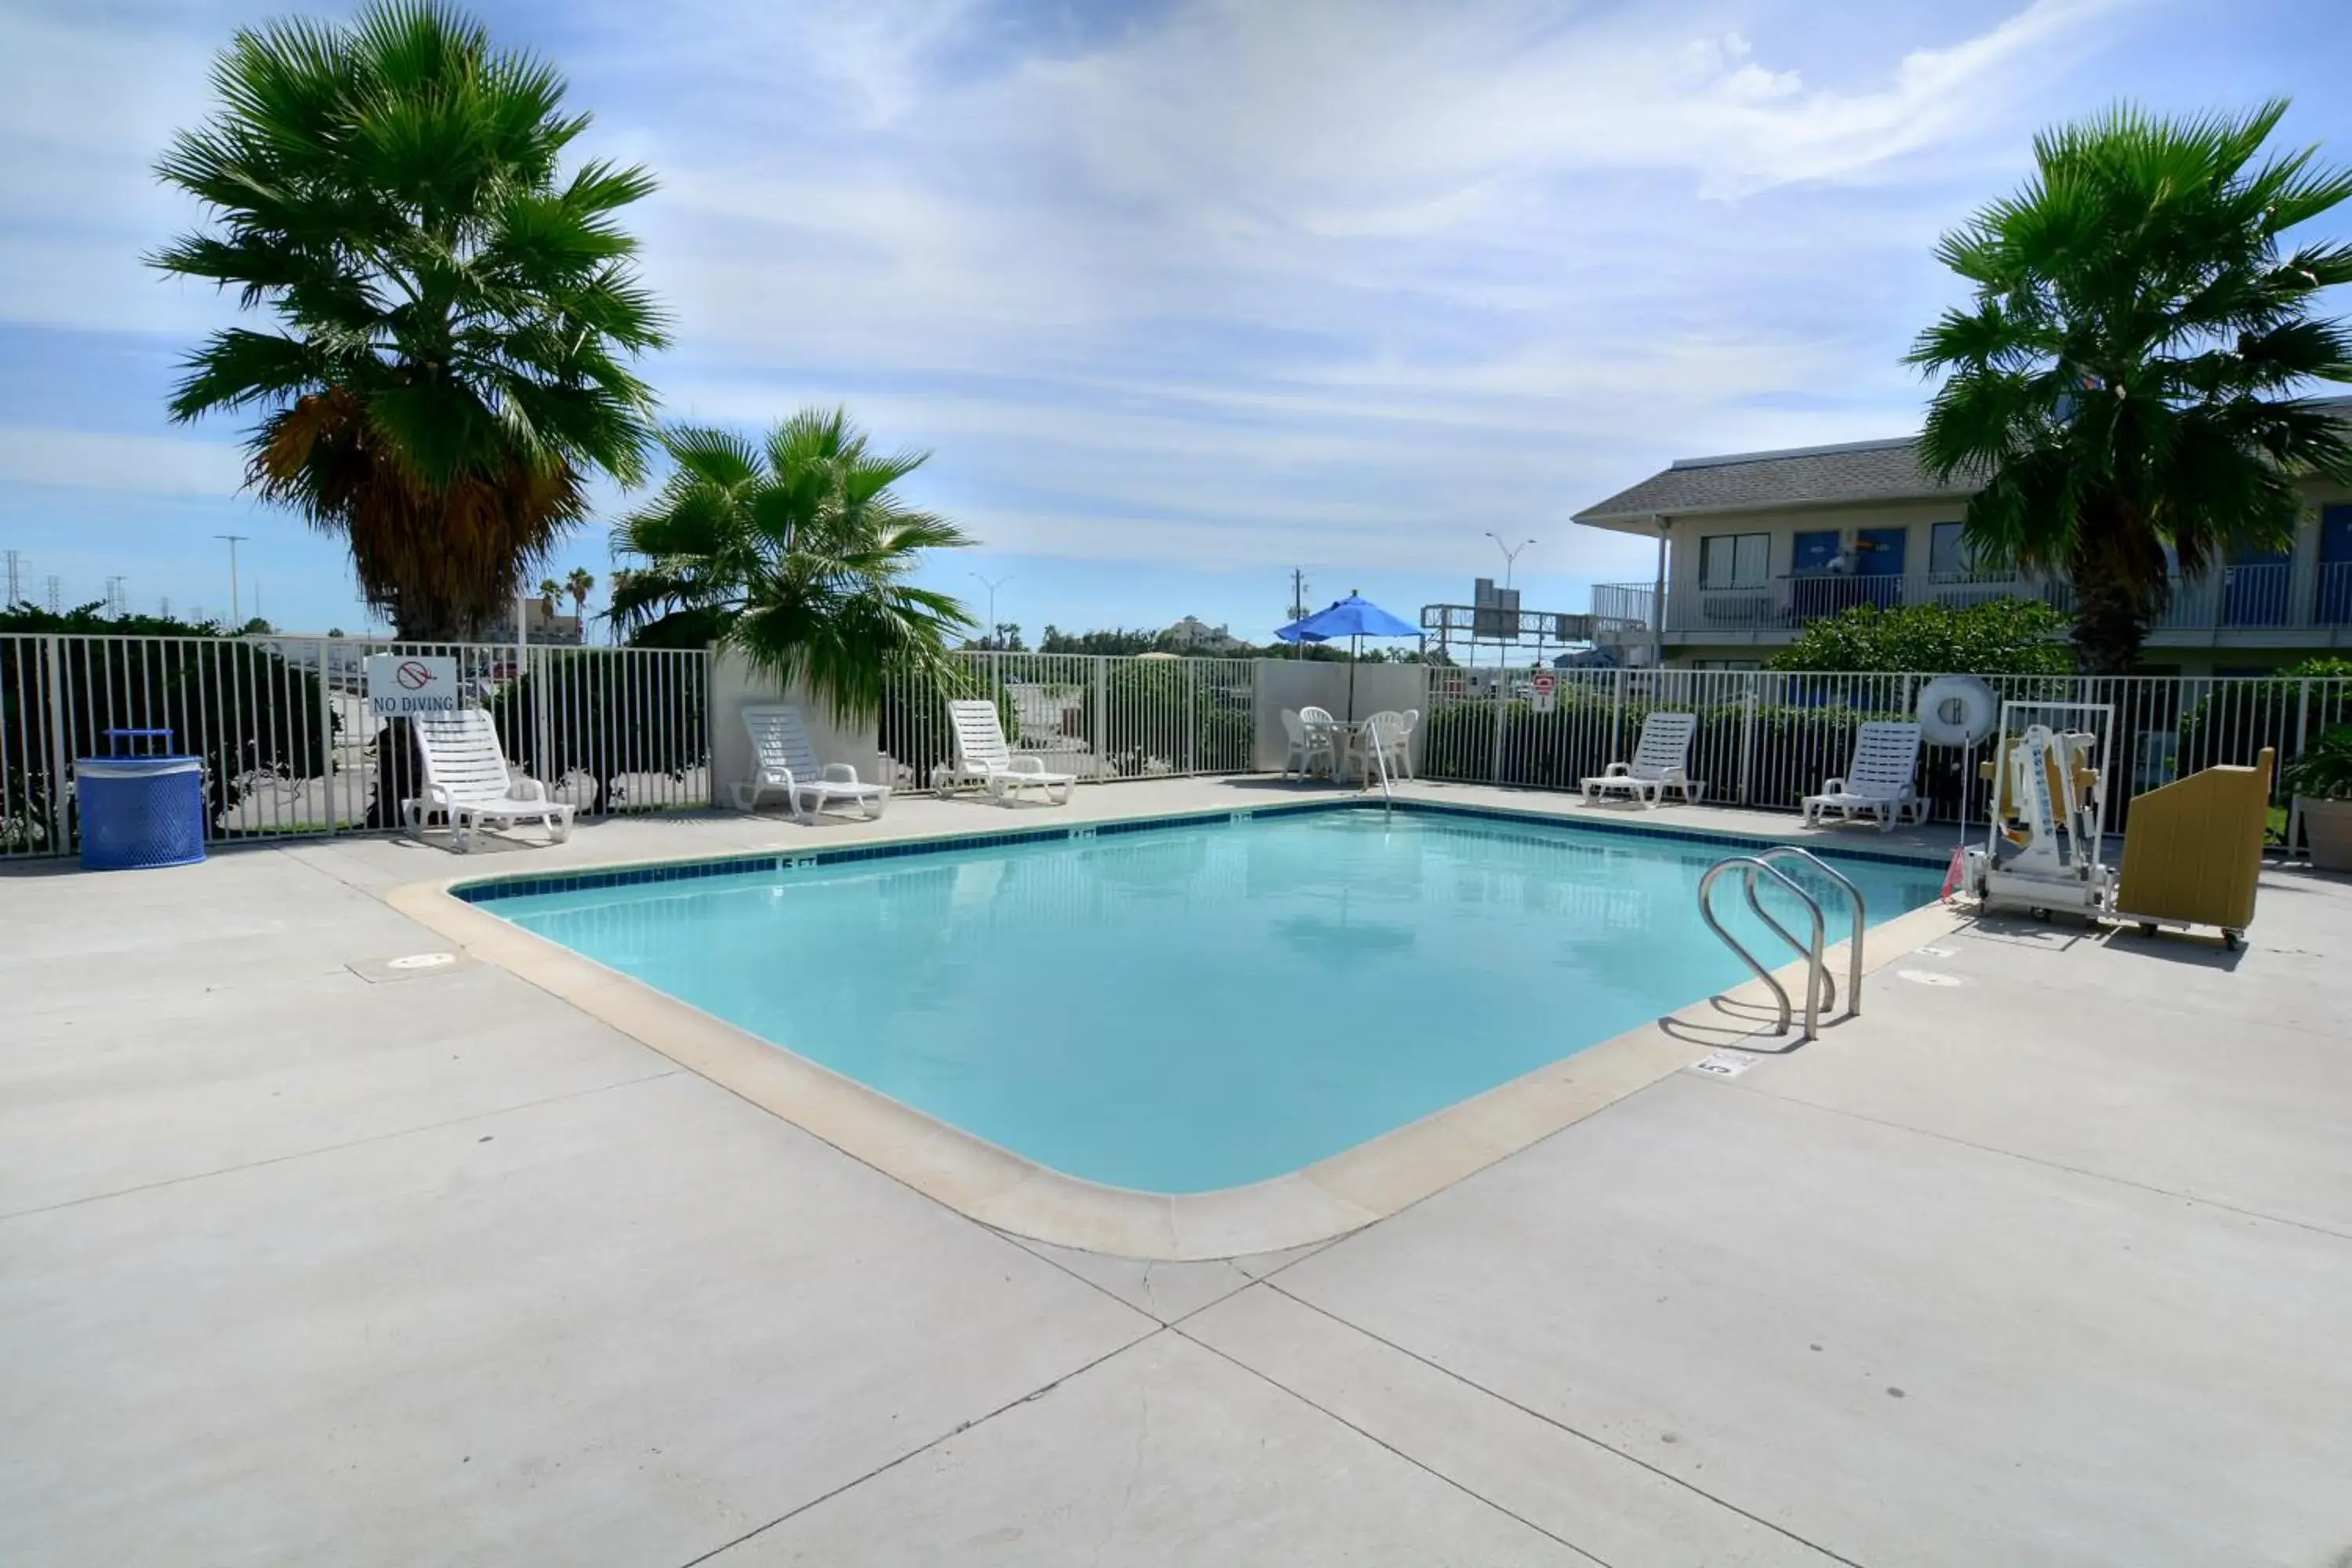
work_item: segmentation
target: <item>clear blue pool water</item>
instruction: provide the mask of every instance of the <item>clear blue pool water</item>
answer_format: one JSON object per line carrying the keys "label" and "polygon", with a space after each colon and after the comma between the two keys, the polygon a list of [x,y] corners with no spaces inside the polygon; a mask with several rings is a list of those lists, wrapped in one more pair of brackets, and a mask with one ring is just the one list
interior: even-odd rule
{"label": "clear blue pool water", "polygon": [[[1094,1182],[1171,1194],[1214,1190],[1291,1172],[1738,983],[1746,972],[1698,921],[1694,895],[1701,873],[1737,847],[1544,825],[1353,810],[817,866],[760,874],[496,898],[485,909],[1045,1166]],[[1873,923],[1937,898],[1941,868],[1839,858],[1834,863],[1863,888]],[[1765,954],[1735,887],[1717,900]],[[1847,922],[1842,898],[1824,900],[1834,941]]]}

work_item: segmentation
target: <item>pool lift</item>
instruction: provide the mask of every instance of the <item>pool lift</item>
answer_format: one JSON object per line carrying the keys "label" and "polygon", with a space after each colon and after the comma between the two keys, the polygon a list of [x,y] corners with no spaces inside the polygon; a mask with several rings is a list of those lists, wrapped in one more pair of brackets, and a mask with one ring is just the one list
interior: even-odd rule
{"label": "pool lift", "polygon": [[[2112,704],[2005,701],[1992,758],[1979,764],[1979,777],[1990,782],[1988,837],[1983,847],[1966,849],[1961,885],[1984,909],[2021,908],[2038,919],[2061,910],[2095,919],[2112,912],[2116,870],[2103,861],[2107,741],[2115,721]],[[2087,720],[2089,727],[2058,728],[2042,718],[2070,724]]]}

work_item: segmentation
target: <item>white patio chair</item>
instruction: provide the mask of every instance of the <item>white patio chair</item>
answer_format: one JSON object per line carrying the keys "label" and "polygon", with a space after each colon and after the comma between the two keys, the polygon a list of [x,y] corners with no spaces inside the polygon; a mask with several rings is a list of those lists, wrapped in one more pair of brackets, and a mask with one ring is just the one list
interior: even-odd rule
{"label": "white patio chair", "polygon": [[961,776],[984,783],[998,804],[1009,804],[1009,797],[1026,788],[1045,792],[1051,805],[1066,804],[1076,776],[1073,774],[1047,772],[1040,757],[1013,755],[1006,742],[995,703],[982,700],[950,700],[949,707],[958,755],[955,772]]}
{"label": "white patio chair", "polygon": [[1318,758],[1326,773],[1336,772],[1330,733],[1328,730],[1308,730],[1298,710],[1284,709],[1280,714],[1286,736],[1286,754],[1282,774],[1286,778],[1295,775],[1303,780],[1315,770]]}
{"label": "white patio chair", "polygon": [[424,816],[438,812],[449,817],[454,846],[460,853],[472,850],[483,822],[540,821],[553,844],[567,839],[574,811],[572,805],[552,801],[542,782],[512,772],[504,755],[489,712],[480,709],[463,709],[455,713],[418,715],[410,721],[422,760],[424,781],[421,797],[403,803],[407,829],[421,838]]}
{"label": "white patio chair", "polygon": [[1696,731],[1696,717],[1694,713],[1653,711],[1646,715],[1633,761],[1610,763],[1601,775],[1585,777],[1580,782],[1585,803],[1593,804],[1602,795],[1623,792],[1652,809],[1661,804],[1666,789],[1680,790],[1686,804],[1696,804],[1706,785],[1687,776],[1687,756]]}
{"label": "white patio chair", "polygon": [[[1408,731],[1404,714],[1394,710],[1383,710],[1373,713],[1357,732],[1349,752],[1349,764],[1368,788],[1377,771],[1383,771],[1391,782],[1396,778],[1395,760],[1405,744]],[[1372,761],[1378,756],[1387,766],[1376,771]]]}
{"label": "white patio chair", "polygon": [[1391,777],[1414,778],[1412,752],[1412,738],[1421,723],[1422,714],[1419,709],[1407,709],[1400,716],[1400,724],[1391,739],[1389,760]]}
{"label": "white patio chair", "polygon": [[1826,779],[1821,794],[1803,797],[1802,816],[1807,826],[1819,826],[1825,812],[1836,809],[1845,822],[1864,812],[1874,817],[1880,832],[1890,832],[1908,815],[1916,821],[1925,821],[1928,805],[1916,795],[1913,783],[1923,735],[1918,722],[1877,721],[1862,723],[1857,731],[1853,754],[1845,776]]}
{"label": "white patio chair", "polygon": [[731,784],[737,810],[755,811],[763,794],[782,793],[796,820],[812,825],[832,801],[854,803],[867,821],[880,818],[891,795],[887,784],[862,783],[855,766],[846,763],[820,763],[801,713],[796,705],[746,705],[741,716],[753,750],[753,779]]}

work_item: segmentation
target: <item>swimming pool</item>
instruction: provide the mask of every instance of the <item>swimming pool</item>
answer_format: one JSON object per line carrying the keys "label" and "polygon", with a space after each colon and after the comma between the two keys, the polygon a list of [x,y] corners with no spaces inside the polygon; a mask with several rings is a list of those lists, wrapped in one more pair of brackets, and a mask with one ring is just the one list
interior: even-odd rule
{"label": "swimming pool", "polygon": [[[1422,810],[1384,814],[1357,808],[1089,827],[963,848],[897,844],[872,858],[771,858],[750,869],[702,867],[690,880],[556,879],[467,890],[486,910],[1039,1164],[1091,1183],[1171,1194],[1215,1191],[1291,1173],[1740,982],[1747,972],[1698,921],[1694,895],[1699,875],[1741,844]],[[1833,861],[1862,888],[1874,922],[1936,899],[1940,868],[1839,855]],[[1743,907],[1728,921],[1769,954]],[[1842,902],[1824,897],[1834,935],[1845,927]]]}

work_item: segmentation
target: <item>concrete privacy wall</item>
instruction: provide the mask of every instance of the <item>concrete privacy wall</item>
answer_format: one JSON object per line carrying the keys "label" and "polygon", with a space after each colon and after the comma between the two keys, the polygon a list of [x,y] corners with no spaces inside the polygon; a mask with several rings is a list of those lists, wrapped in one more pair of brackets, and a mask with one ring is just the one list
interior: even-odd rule
{"label": "concrete privacy wall", "polygon": [[798,705],[819,760],[826,763],[844,762],[855,765],[865,781],[882,782],[877,725],[874,718],[846,724],[799,684],[789,690],[753,668],[740,654],[721,650],[714,659],[710,686],[709,707],[712,733],[712,775],[715,802],[723,806],[732,805],[732,785],[753,778],[752,754],[741,715],[745,706],[789,701]]}
{"label": "concrete privacy wall", "polygon": [[[1425,666],[1415,664],[1355,664],[1353,703],[1349,702],[1349,664],[1325,661],[1265,659],[1253,664],[1254,763],[1260,771],[1279,771],[1287,747],[1281,711],[1318,706],[1342,719],[1362,718],[1381,710],[1428,710]],[[1419,769],[1423,729],[1417,728],[1413,736],[1414,764]]]}

